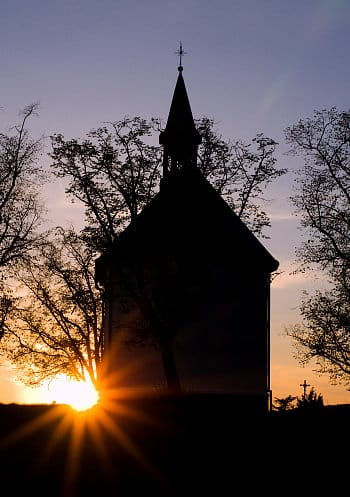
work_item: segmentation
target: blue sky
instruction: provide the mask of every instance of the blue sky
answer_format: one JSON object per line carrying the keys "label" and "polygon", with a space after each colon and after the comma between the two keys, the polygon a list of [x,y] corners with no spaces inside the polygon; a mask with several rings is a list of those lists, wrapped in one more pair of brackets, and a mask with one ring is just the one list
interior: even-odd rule
{"label": "blue sky", "polygon": [[40,122],[35,125],[46,132],[59,131],[81,133],[102,121],[114,119],[125,114],[157,115],[165,117],[173,87],[177,62],[174,53],[180,39],[188,53],[184,61],[185,75],[194,113],[216,117],[224,134],[245,137],[263,129],[265,133],[276,135],[288,124],[320,107],[346,104],[348,95],[349,68],[348,59],[350,6],[347,1],[327,0],[285,1],[281,0],[209,1],[191,0],[174,2],[167,0],[157,1],[79,0],[46,1],[2,0],[0,27],[2,108],[14,113],[29,102],[40,100],[41,104]]}
{"label": "blue sky", "polygon": [[[125,115],[166,118],[176,79],[178,62],[175,53],[181,40],[187,53],[184,59],[184,76],[195,117],[207,116],[214,118],[223,136],[248,140],[261,131],[279,142],[278,158],[281,167],[288,167],[292,171],[267,192],[271,202],[268,209],[272,216],[271,239],[264,243],[281,264],[284,275],[272,292],[272,384],[275,395],[300,394],[304,377],[323,393],[329,402],[350,402],[349,394],[341,387],[329,387],[327,379],[314,376],[309,369],[302,369],[292,357],[288,340],[280,335],[284,325],[298,320],[297,305],[303,288],[314,288],[314,281],[288,276],[300,236],[288,198],[291,193],[292,173],[299,161],[285,155],[283,129],[319,109],[335,106],[339,109],[349,109],[349,92],[350,2],[346,0],[198,0],[177,1],[163,0],[59,0],[2,0],[0,23],[0,130],[4,131],[18,120],[18,111],[31,102],[40,101],[39,117],[31,120],[30,129],[34,136],[62,133],[67,137],[83,137],[85,133],[106,121],[117,120]],[[48,185],[46,192],[51,219],[54,224],[70,219],[79,220],[81,211],[66,204],[61,185]],[[14,384],[5,383],[6,372],[0,388],[10,393]]]}

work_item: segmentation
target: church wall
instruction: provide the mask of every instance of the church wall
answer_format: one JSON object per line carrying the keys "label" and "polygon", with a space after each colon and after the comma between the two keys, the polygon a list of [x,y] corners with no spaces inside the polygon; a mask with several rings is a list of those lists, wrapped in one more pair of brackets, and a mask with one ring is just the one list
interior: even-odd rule
{"label": "church wall", "polygon": [[267,389],[267,335],[266,294],[266,286],[264,280],[247,280],[236,278],[234,285],[221,291],[217,287],[208,301],[204,302],[200,313],[184,328],[179,331],[176,342],[176,355],[181,380],[185,389],[200,391],[213,391],[243,393],[265,393]]}
{"label": "church wall", "polygon": [[[200,257],[186,264],[187,279],[179,268],[179,258],[167,258],[167,264],[159,258],[148,262],[154,274],[147,284],[153,302],[158,300],[160,311],[176,324],[177,331],[174,347],[176,363],[182,386],[185,391],[203,391],[265,394],[267,390],[267,275],[237,267],[237,262],[230,262],[225,258],[212,264],[204,264]],[[110,326],[112,338],[108,353],[112,371],[124,370],[119,380],[120,385],[144,386],[156,390],[166,385],[159,348],[150,340],[138,345],[130,343],[130,338],[137,342],[138,332],[144,330],[147,320],[143,315],[130,292],[126,290],[123,280],[115,272],[110,309]]]}

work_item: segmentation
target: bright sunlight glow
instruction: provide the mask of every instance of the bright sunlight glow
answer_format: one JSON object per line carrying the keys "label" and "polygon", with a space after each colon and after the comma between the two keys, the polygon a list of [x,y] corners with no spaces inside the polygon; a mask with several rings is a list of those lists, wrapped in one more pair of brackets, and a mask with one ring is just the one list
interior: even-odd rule
{"label": "bright sunlight glow", "polygon": [[91,382],[87,380],[85,381],[76,381],[62,375],[51,381],[49,388],[50,395],[52,399],[52,402],[60,404],[68,404],[75,409],[80,411],[88,409],[98,402],[98,394],[95,388]]}

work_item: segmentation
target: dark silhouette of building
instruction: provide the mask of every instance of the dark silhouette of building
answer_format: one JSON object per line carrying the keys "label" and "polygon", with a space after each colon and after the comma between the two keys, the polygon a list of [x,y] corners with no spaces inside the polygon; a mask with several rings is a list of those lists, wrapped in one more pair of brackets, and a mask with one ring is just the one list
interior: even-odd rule
{"label": "dark silhouette of building", "polygon": [[247,399],[266,410],[270,391],[269,350],[270,274],[279,267],[276,261],[204,177],[196,166],[197,151],[201,138],[195,126],[180,66],[166,127],[158,139],[164,148],[163,175],[159,193],[115,241],[114,246],[96,261],[96,280],[104,289],[105,316],[104,321],[106,369],[113,385],[123,387],[144,387],[155,390],[167,386],[174,391],[221,393]]}

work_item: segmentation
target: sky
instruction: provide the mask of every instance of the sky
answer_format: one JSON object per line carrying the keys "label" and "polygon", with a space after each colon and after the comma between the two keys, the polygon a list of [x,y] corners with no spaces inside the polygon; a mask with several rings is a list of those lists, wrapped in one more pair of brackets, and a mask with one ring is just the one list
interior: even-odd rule
{"label": "sky", "polygon": [[[123,0],[2,0],[0,20],[0,131],[5,132],[19,120],[18,111],[32,102],[40,102],[39,115],[31,120],[28,126],[33,137],[46,136],[41,162],[48,164],[49,136],[60,132],[67,138],[81,138],[92,129],[125,116],[159,117],[166,120],[176,80],[178,60],[175,54],[181,40],[186,54],[183,61],[184,75],[194,117],[206,116],[214,119],[217,128],[224,138],[251,140],[259,131],[279,142],[277,153],[278,165],[289,168],[289,173],[274,184],[266,193],[270,201],[266,209],[271,217],[270,239],[262,242],[279,262],[282,274],[273,282],[271,308],[271,367],[273,396],[302,395],[301,383],[306,379],[328,403],[350,403],[350,394],[341,386],[331,386],[327,377],[316,376],[311,367],[302,368],[294,357],[290,341],[283,333],[286,326],[300,321],[298,307],[303,289],[312,290],[325,284],[322,278],[316,281],[311,276],[293,275],[296,248],[303,237],[289,198],[292,193],[294,171],[303,164],[300,159],[287,156],[283,130],[317,110],[334,107],[340,110],[349,109],[349,92],[350,2],[346,0],[186,0]],[[65,197],[63,184],[53,182],[44,188],[51,225],[67,222],[81,223],[82,211],[78,206],[72,207]],[[0,402],[36,402],[43,398],[43,392],[25,389],[17,382],[10,366],[2,364],[0,368]]]}

